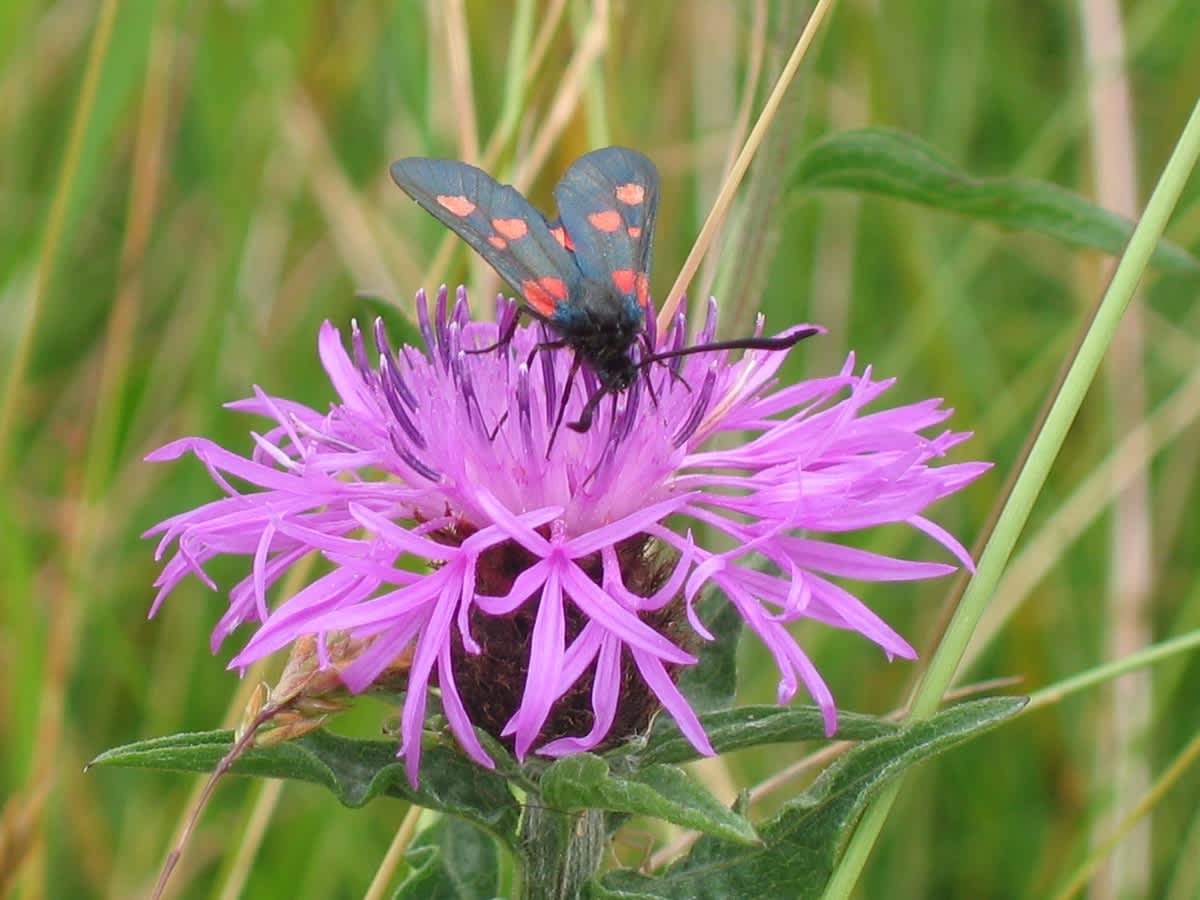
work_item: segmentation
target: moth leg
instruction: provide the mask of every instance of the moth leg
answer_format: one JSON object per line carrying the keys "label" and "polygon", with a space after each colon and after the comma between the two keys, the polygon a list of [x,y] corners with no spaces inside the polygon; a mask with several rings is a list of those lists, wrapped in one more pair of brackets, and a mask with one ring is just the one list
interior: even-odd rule
{"label": "moth leg", "polygon": [[659,405],[650,370],[645,368],[641,374],[645,381],[648,393],[651,399],[653,405],[657,410]]}
{"label": "moth leg", "polygon": [[560,349],[568,345],[564,340],[541,342],[534,346],[527,358],[526,363],[526,367],[532,367],[533,362],[539,353],[548,350]]}
{"label": "moth leg", "polygon": [[[585,433],[590,429],[596,409],[605,396],[611,392],[602,387],[589,397],[581,413],[579,418],[576,422],[568,423],[567,427],[579,433]],[[560,420],[562,410],[560,410]]]}
{"label": "moth leg", "polygon": [[473,355],[486,353],[503,348],[507,347],[510,343],[514,335],[519,323],[521,312],[518,311],[506,326],[504,331],[495,343],[486,347],[473,349],[463,351],[467,354]]}
{"label": "moth leg", "polygon": [[679,373],[676,368],[670,365],[665,361],[658,361],[664,365],[670,374],[673,380],[680,382],[690,393],[691,389],[686,379],[683,378]]}
{"label": "moth leg", "polygon": [[[614,447],[618,439],[616,425],[618,410],[618,396],[616,392],[601,390],[589,400],[588,407],[598,407],[600,401],[592,402],[594,397],[602,397],[607,393],[612,399],[611,421],[613,425],[608,436],[606,450]],[[597,475],[599,471],[611,457],[605,452],[600,454],[595,465],[583,481],[580,487],[586,487]],[[579,422],[569,424],[568,427],[577,430],[576,426],[583,425],[582,431],[586,432],[592,423],[593,414],[585,409]]]}
{"label": "moth leg", "polygon": [[499,431],[509,417],[509,412],[507,409],[497,422],[493,429],[490,430],[488,434],[488,439],[489,443],[493,443]]}
{"label": "moth leg", "polygon": [[658,358],[643,331],[642,340],[646,355],[637,365],[638,370],[644,372],[652,399],[657,407],[657,401],[650,376],[649,365],[656,362],[662,364],[670,374],[673,380],[680,382],[690,394],[690,386],[674,368],[667,364],[665,360]]}
{"label": "moth leg", "polygon": [[[555,442],[559,428],[565,415],[565,411],[581,361],[579,356],[575,355],[565,384],[552,430],[550,439],[547,446],[546,457],[548,459]],[[585,409],[589,408],[593,405],[590,398]],[[572,423],[567,426],[575,430],[576,423]],[[590,423],[590,412],[588,416]]]}

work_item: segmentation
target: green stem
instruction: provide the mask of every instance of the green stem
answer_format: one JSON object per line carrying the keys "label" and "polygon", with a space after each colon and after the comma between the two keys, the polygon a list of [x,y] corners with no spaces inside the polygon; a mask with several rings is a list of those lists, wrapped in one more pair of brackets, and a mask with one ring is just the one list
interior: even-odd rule
{"label": "green stem", "polygon": [[525,900],[575,900],[584,885],[597,871],[607,844],[604,811],[588,810],[576,813],[564,813],[534,804],[527,807],[522,820],[520,837],[523,857],[522,885],[520,895]]}
{"label": "green stem", "polygon": [[1200,630],[1194,630],[1170,640],[1157,644],[1075,675],[1030,694],[1028,704],[1022,711],[1023,716],[1044,706],[1056,703],[1071,695],[1100,684],[1110,682],[1127,673],[1148,667],[1158,662],[1178,656],[1200,647]]}
{"label": "green stem", "polygon": [[[917,719],[930,717],[951,684],[968,643],[983,614],[1076,415],[1160,237],[1200,153],[1200,105],[1198,101],[1159,180],[1065,378],[1008,501],[981,556],[978,567],[914,697],[911,716]],[[825,891],[826,900],[849,897],[899,791],[901,780],[897,779],[868,807]]]}
{"label": "green stem", "polygon": [[1055,896],[1055,900],[1071,900],[1081,894],[1096,871],[1110,856],[1115,848],[1136,824],[1144,819],[1154,808],[1187,774],[1200,757],[1200,733],[1191,739],[1183,750],[1157,780],[1144,797],[1127,813],[1114,831],[1098,845],[1093,847],[1087,858],[1077,868],[1067,885]]}
{"label": "green stem", "polygon": [[0,451],[0,476],[7,475],[11,461],[7,455],[21,443],[12,431],[18,427],[17,416],[23,395],[24,381],[40,317],[45,307],[73,192],[75,188],[86,136],[96,105],[96,97],[120,4],[114,0],[105,0],[100,8],[88,55],[80,90],[42,239],[25,317],[17,324],[17,336],[5,383],[0,395],[0,434],[7,444]]}
{"label": "green stem", "polygon": [[533,28],[534,6],[533,0],[519,0],[515,7],[509,48],[502,108],[497,127],[489,141],[485,161],[494,162],[493,151],[497,155],[516,128],[525,105],[528,61]]}
{"label": "green stem", "polygon": [[[589,144],[596,147],[609,145],[612,141],[609,126],[605,88],[605,61],[603,55],[595,65],[590,66],[586,77],[585,88],[586,102],[584,106],[587,126],[586,131]],[[580,39],[586,32],[590,23],[591,16],[596,14],[590,2],[573,2],[569,8],[571,22],[576,40]],[[605,27],[609,28],[611,23],[605,22]]]}

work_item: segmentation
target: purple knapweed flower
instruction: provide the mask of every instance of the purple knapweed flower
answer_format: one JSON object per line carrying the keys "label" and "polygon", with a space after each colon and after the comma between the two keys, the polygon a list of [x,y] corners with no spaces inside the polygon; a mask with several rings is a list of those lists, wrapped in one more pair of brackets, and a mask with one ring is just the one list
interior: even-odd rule
{"label": "purple knapweed flower", "polygon": [[[540,324],[519,328],[507,346],[491,347],[518,307],[501,301],[496,323],[471,321],[462,289],[451,308],[443,288],[431,321],[422,294],[417,303],[425,348],[392,349],[379,322],[374,329],[375,359],[354,327],[348,353],[337,330],[327,322],[320,331],[319,355],[340,399],[325,413],[261,392],[230,407],[274,420],[248,458],[200,437],[175,441],[147,457],[158,462],[195,454],[227,496],[158,524],[160,559],[174,543],[151,614],[189,572],[216,590],[202,565],[217,554],[247,555],[251,572],[229,592],[229,608],[213,631],[213,649],[240,624],[255,620],[258,629],[230,665],[238,668],[314,634],[320,655],[328,636],[349,634],[364,650],[340,672],[351,691],[365,690],[404,653],[411,659],[400,726],[401,750],[414,784],[431,688],[458,743],[480,765],[493,765],[473,726],[508,740],[518,756],[572,754],[629,736],[663,706],[699,752],[713,753],[698,717],[673,681],[700,639],[712,639],[692,606],[706,585],[720,590],[772,654],[780,672],[778,700],[786,703],[803,683],[833,733],[837,719],[832,694],[787,627],[804,617],[861,633],[891,656],[916,657],[911,645],[830,576],[870,581],[925,579],[951,572],[953,565],[891,558],[831,542],[828,535],[903,522],[933,537],[969,568],[971,559],[956,540],[921,514],[931,503],[962,488],[989,467],[979,462],[929,466],[968,434],[922,435],[950,415],[937,399],[874,412],[866,411],[893,383],[856,373],[852,355],[838,374],[781,387],[774,379],[787,351],[746,351],[736,363],[717,351],[652,365],[631,389],[603,402],[590,431],[552,430],[571,360],[570,350],[537,348],[551,337]],[[271,605],[267,595],[292,567],[315,551],[327,562],[301,589]],[[585,370],[568,403],[566,421],[572,421],[598,383]],[[682,314],[658,347],[682,347],[686,330]],[[698,342],[710,341],[716,327],[714,303]],[[709,549],[700,539],[716,535],[724,549]]]}

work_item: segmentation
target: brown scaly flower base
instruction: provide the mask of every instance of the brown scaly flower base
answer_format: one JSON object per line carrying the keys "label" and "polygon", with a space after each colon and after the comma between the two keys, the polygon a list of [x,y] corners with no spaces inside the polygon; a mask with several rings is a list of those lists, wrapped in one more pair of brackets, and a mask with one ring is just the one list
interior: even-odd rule
{"label": "brown scaly flower base", "polygon": [[[502,738],[500,732],[519,707],[524,691],[533,629],[540,600],[540,593],[509,615],[495,618],[475,608],[470,619],[471,632],[483,652],[476,655],[465,652],[460,636],[455,635],[453,653],[455,681],[471,721],[511,748],[512,738]],[[618,561],[626,587],[637,596],[650,596],[664,584],[673,569],[676,560],[648,535],[642,534],[617,544]],[[660,705],[641,677],[627,652],[622,656],[622,679],[617,714],[604,746],[612,746],[646,730]],[[589,669],[556,703],[535,745],[564,737],[585,735],[595,720],[591,706],[593,672]],[[500,596],[509,592],[516,577],[538,560],[517,543],[507,542],[484,553],[477,568],[477,589],[480,594]],[[686,624],[683,598],[678,596],[660,610],[643,615],[643,621],[673,641],[684,645],[695,638]],[[567,646],[575,639],[589,620],[569,601],[565,608]],[[599,554],[577,561],[594,583],[601,584],[602,564]],[[462,540],[466,535],[441,535],[442,539]]]}

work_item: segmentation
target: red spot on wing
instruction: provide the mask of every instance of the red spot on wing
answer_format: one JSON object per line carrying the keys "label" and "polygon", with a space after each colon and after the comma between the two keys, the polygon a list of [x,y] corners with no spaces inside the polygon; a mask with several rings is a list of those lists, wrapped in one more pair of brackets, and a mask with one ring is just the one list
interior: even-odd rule
{"label": "red spot on wing", "polygon": [[632,238],[636,240],[641,236],[642,232],[642,228],[639,226],[630,226],[627,230],[628,235]]}
{"label": "red spot on wing", "polygon": [[610,233],[617,231],[622,226],[623,221],[619,212],[614,209],[610,209],[590,214],[587,218],[594,227],[603,232]]}
{"label": "red spot on wing", "polygon": [[550,228],[550,232],[557,242],[565,249],[569,251],[574,251],[574,245],[563,226],[560,225]]}
{"label": "red spot on wing", "polygon": [[438,204],[452,214],[457,216],[464,217],[473,213],[476,208],[476,204],[469,200],[467,197],[459,195],[437,195],[435,199]]}
{"label": "red spot on wing", "polygon": [[618,186],[615,190],[616,198],[621,202],[628,205],[636,205],[641,204],[644,200],[645,190],[642,185],[635,183],[627,183]]}
{"label": "red spot on wing", "polygon": [[553,315],[557,302],[567,299],[568,291],[565,282],[558,278],[552,277],[544,277],[536,280],[530,279],[522,281],[521,286],[522,294],[528,304],[537,312],[545,316]]}
{"label": "red spot on wing", "polygon": [[503,238],[497,235],[492,235],[487,238],[489,244],[490,244],[497,249],[502,250],[506,249],[509,243]]}
{"label": "red spot on wing", "polygon": [[526,236],[528,232],[528,225],[523,219],[517,218],[511,218],[507,219],[491,219],[492,226],[500,235],[509,240],[517,240]]}
{"label": "red spot on wing", "polygon": [[611,276],[612,280],[618,291],[627,294],[634,292],[636,283],[636,274],[634,270],[630,269],[618,269],[612,271]]}
{"label": "red spot on wing", "polygon": [[637,300],[640,306],[647,307],[649,299],[648,278],[647,274],[643,272],[638,272],[635,279]]}
{"label": "red spot on wing", "polygon": [[553,315],[555,305],[555,301],[536,280],[524,280],[521,284],[522,295],[527,303],[537,312],[546,317]]}
{"label": "red spot on wing", "polygon": [[565,282],[561,279],[549,276],[538,279],[539,283],[545,291],[557,300],[565,300],[568,295],[568,290]]}

